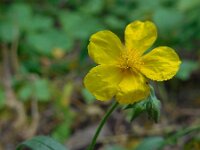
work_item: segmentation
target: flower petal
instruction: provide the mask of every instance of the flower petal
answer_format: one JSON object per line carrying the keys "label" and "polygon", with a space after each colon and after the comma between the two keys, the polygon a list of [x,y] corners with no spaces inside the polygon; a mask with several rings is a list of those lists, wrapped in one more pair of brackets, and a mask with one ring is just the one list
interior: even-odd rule
{"label": "flower petal", "polygon": [[154,49],[149,53],[141,57],[144,64],[141,66],[140,71],[147,77],[153,80],[160,81],[171,79],[177,72],[181,63],[181,62],[178,55],[176,53],[172,48],[164,46],[162,46]]}
{"label": "flower petal", "polygon": [[149,86],[144,76],[138,72],[134,71],[135,72],[126,72],[124,75],[122,80],[119,85],[119,90],[116,96],[117,101],[122,104],[130,104],[141,100],[145,98],[149,95],[150,89],[149,91]]}
{"label": "flower petal", "polygon": [[96,33],[91,36],[89,45],[88,46],[88,52],[90,57],[98,64],[116,64],[119,57],[121,53],[123,46],[120,40],[115,34],[110,31],[106,30],[102,31],[100,31]]}
{"label": "flower petal", "polygon": [[118,85],[121,80],[122,76],[121,71],[120,69],[114,66],[102,65],[98,65],[90,70],[88,74],[86,76],[84,80],[85,87],[96,97],[96,99],[104,101],[109,100],[116,94]]}
{"label": "flower petal", "polygon": [[157,31],[156,27],[153,22],[147,21],[143,22],[139,21],[135,21],[127,25],[127,26],[125,30],[125,44],[127,49],[130,50],[136,51],[139,55],[141,55],[153,44],[157,37]]}

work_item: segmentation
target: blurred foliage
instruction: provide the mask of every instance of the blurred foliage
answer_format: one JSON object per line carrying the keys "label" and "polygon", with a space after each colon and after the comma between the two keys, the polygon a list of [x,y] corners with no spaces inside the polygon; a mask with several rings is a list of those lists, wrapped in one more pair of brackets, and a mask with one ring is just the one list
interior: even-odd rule
{"label": "blurred foliage", "polygon": [[195,137],[191,139],[185,144],[184,149],[184,150],[197,149],[197,150],[200,149],[200,137],[198,136],[196,137]]}
{"label": "blurred foliage", "polygon": [[31,139],[24,142],[17,147],[17,150],[23,150],[27,148],[30,148],[32,150],[59,150],[57,149],[62,150],[68,150],[65,147],[53,139],[49,137],[42,136],[39,136],[35,137]]}
{"label": "blurred foliage", "polygon": [[[182,138],[187,135],[195,132],[199,133],[200,129],[200,126],[193,126],[195,127],[190,127],[182,129],[173,134],[168,135],[165,137],[157,136],[153,136],[142,139],[137,145],[132,147],[126,148],[116,145],[108,146],[106,150],[108,149],[109,150],[115,149],[124,150],[148,150],[162,150],[167,145],[174,145]],[[186,143],[184,146],[184,150],[192,150],[190,149],[198,150],[199,146],[199,137],[197,136],[198,137],[194,137],[187,142]]]}
{"label": "blurred foliage", "polygon": [[176,76],[179,78],[183,80],[186,80],[190,78],[191,73],[197,70],[200,66],[198,62],[197,61],[189,60],[191,61],[185,60],[184,60],[181,65],[181,66],[180,70]]}
{"label": "blurred foliage", "polygon": [[163,144],[164,139],[161,137],[150,137],[145,139],[134,149],[137,150],[143,150],[147,149],[151,150],[155,150],[159,149],[159,148],[161,144],[162,142]]}
{"label": "blurred foliage", "polygon": [[105,150],[124,150],[124,148],[118,145],[110,145],[106,147]]}
{"label": "blurred foliage", "polygon": [[[88,58],[87,51],[87,46],[90,36],[97,31],[105,29],[111,30],[123,39],[125,26],[129,23],[135,20],[152,20],[158,27],[158,38],[155,45],[169,45],[175,49],[180,56],[182,61],[181,68],[172,83],[173,86],[177,88],[181,84],[191,80],[196,73],[199,77],[200,43],[200,20],[199,16],[200,12],[200,0],[194,0],[131,0],[48,0],[44,1],[8,0],[4,0],[0,2],[0,41],[1,45],[5,45],[8,49],[11,59],[10,69],[12,76],[12,87],[16,96],[17,100],[24,104],[28,114],[31,108],[30,103],[34,101],[38,102],[41,113],[48,109],[50,104],[53,113],[51,117],[54,117],[53,121],[54,126],[49,130],[49,134],[59,141],[64,142],[70,137],[81,120],[76,124],[75,120],[83,110],[77,104],[86,104],[90,106],[95,102],[95,98],[82,86],[82,78],[92,65]],[[3,78],[0,87],[0,115],[3,119],[5,115],[12,120],[12,115],[7,115],[6,96],[6,90],[3,85]],[[160,104],[155,101],[151,104],[151,108],[155,106],[157,108],[149,110],[156,110],[152,114],[159,116],[158,110]],[[143,105],[138,104],[137,108],[132,113],[140,114],[143,110]],[[122,149],[121,146],[115,145],[106,147],[107,150],[116,149]],[[4,57],[1,52],[0,57],[0,64],[3,64]],[[185,147],[196,146],[188,142]],[[152,137],[154,142],[161,139]],[[3,69],[0,69],[0,74],[3,74]],[[16,49],[16,56],[12,53]],[[152,117],[156,121],[158,117]],[[17,59],[18,66],[15,61]]]}
{"label": "blurred foliage", "polygon": [[[35,2],[29,2],[23,1],[2,3],[0,7],[2,11],[0,18],[0,41],[9,44],[16,40],[20,40],[19,47],[19,54],[21,65],[20,70],[42,74],[44,73],[44,69],[40,64],[44,56],[47,60],[63,57],[77,46],[77,41],[82,52],[80,58],[85,58],[86,54],[86,45],[91,34],[102,29],[109,29],[117,33],[122,37],[124,26],[135,19],[152,20],[157,24],[159,31],[159,39],[156,44],[168,43],[178,50],[181,56],[186,52],[190,51],[199,55],[199,50],[194,42],[200,38],[200,21],[198,16],[200,4],[198,0],[193,0],[189,2],[185,0],[179,0],[175,2],[171,0],[157,0],[153,1],[147,0],[137,0],[133,1],[129,0],[124,1],[120,0],[108,0],[64,1],[50,1],[52,0],[39,4]],[[52,72],[57,73],[61,72],[63,73],[69,70],[70,61],[64,60],[57,62],[54,60],[50,63],[49,69],[45,68],[46,73]],[[193,68],[197,65],[183,61],[183,65],[187,64]],[[178,78],[185,80],[187,75],[179,75]],[[192,73],[195,69],[187,70],[188,74]],[[182,68],[180,74],[185,72]]]}
{"label": "blurred foliage", "polygon": [[0,109],[4,107],[5,101],[5,95],[4,91],[2,87],[0,87]]}

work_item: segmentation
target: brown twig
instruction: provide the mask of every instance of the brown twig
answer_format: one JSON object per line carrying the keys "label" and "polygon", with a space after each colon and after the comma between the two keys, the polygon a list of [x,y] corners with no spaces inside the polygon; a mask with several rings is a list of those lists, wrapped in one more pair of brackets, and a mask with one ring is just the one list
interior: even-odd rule
{"label": "brown twig", "polygon": [[25,138],[29,138],[33,136],[34,136],[34,135],[36,132],[39,124],[39,120],[40,118],[38,108],[38,104],[36,99],[32,99],[31,104],[31,112],[32,120],[29,126],[27,126],[27,129],[25,133],[24,132],[24,136]]}
{"label": "brown twig", "polygon": [[19,38],[19,30],[20,29],[16,28],[15,29],[17,33],[17,36],[13,41],[11,45],[11,58],[12,64],[11,65],[14,72],[15,73],[17,73],[19,68],[18,54],[18,50]]}
{"label": "brown twig", "polygon": [[14,123],[14,127],[18,129],[19,128],[25,124],[27,117],[25,111],[24,104],[17,100],[17,99],[12,87],[12,77],[10,68],[9,55],[9,50],[5,44],[2,44],[1,46],[2,50],[3,62],[3,82],[6,94],[6,105],[15,111],[17,116],[15,121]]}

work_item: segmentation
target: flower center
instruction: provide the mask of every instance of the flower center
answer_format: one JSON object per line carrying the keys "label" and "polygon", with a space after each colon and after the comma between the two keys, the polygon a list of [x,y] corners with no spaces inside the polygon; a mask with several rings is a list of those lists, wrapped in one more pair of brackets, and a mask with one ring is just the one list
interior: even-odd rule
{"label": "flower center", "polygon": [[139,70],[141,66],[144,63],[141,61],[141,57],[136,51],[130,50],[124,50],[122,54],[121,53],[121,57],[119,63],[119,67],[123,70],[129,70],[134,69]]}

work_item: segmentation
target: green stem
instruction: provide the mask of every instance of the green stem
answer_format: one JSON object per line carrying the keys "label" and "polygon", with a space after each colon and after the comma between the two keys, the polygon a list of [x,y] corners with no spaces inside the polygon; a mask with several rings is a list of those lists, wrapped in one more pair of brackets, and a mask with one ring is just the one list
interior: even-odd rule
{"label": "green stem", "polygon": [[90,145],[89,146],[87,150],[93,150],[95,146],[96,142],[96,141],[101,130],[108,118],[118,105],[118,102],[115,101],[108,110],[101,121],[97,129]]}
{"label": "green stem", "polygon": [[192,127],[189,127],[181,130],[174,134],[170,136],[165,139],[164,140],[161,144],[159,148],[157,149],[161,150],[167,145],[171,145],[175,144],[175,141],[188,134],[195,131],[197,132],[200,131],[200,126],[196,126]]}

